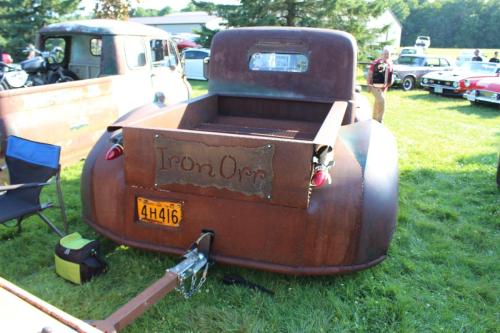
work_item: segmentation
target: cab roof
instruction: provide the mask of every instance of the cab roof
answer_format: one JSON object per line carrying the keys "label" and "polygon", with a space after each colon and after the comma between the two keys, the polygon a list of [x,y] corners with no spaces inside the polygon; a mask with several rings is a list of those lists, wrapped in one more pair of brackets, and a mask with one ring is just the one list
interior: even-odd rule
{"label": "cab roof", "polygon": [[156,28],[133,22],[104,19],[95,19],[91,20],[84,20],[70,21],[52,24],[49,25],[40,29],[40,34],[57,34],[62,33],[83,34],[106,35],[123,35],[146,36],[153,36],[167,38],[170,36],[166,31]]}

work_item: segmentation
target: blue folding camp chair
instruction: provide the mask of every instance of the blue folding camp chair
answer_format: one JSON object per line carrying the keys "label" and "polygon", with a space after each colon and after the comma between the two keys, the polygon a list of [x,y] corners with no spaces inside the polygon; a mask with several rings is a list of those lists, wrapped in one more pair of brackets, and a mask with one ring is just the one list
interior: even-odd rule
{"label": "blue folding camp chair", "polygon": [[[21,231],[21,222],[28,217],[32,215],[37,215],[55,232],[61,237],[65,235],[45,216],[41,213],[46,209],[56,207],[60,208],[65,232],[67,234],[67,219],[62,194],[60,182],[60,168],[59,161],[61,148],[58,146],[27,140],[16,136],[9,136],[7,139],[7,146],[5,157],[11,185],[4,186],[0,185],[0,224],[13,220],[17,220],[18,231]],[[55,183],[56,188],[58,205],[54,205],[50,202],[46,203],[40,203],[40,196],[43,186]]]}

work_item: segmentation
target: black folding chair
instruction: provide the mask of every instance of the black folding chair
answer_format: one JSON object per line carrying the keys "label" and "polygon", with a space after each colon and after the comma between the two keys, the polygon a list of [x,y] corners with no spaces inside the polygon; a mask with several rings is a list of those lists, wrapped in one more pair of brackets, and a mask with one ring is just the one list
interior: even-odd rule
{"label": "black folding chair", "polygon": [[[11,185],[4,186],[0,185],[0,224],[13,220],[17,220],[18,231],[21,232],[21,222],[28,217],[32,215],[37,215],[55,232],[61,237],[65,235],[45,216],[41,213],[46,209],[54,207],[60,208],[65,234],[68,230],[67,219],[62,194],[60,182],[60,168],[59,161],[61,148],[57,146],[28,140],[14,136],[7,137],[7,146],[5,158]],[[50,202],[46,203],[40,203],[40,195],[43,187],[55,183],[56,188],[58,205],[54,205]]]}

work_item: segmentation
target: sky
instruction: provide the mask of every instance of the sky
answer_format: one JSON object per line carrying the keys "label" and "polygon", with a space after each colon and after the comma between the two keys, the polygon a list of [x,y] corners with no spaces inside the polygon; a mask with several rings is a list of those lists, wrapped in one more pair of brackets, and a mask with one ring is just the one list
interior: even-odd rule
{"label": "sky", "polygon": [[[145,8],[149,8],[160,9],[166,6],[170,6],[174,11],[178,11],[187,6],[190,0],[141,0],[139,6]],[[239,3],[239,0],[204,0],[207,1],[212,2],[220,4],[235,4]],[[91,10],[94,8],[95,0],[83,0],[82,3],[85,6],[86,10]]]}

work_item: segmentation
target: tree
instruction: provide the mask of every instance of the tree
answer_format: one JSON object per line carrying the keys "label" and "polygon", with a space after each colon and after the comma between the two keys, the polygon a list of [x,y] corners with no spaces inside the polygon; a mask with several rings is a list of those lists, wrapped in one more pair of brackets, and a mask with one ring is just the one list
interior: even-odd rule
{"label": "tree", "polygon": [[148,17],[163,16],[168,14],[172,12],[172,8],[170,6],[166,6],[159,10],[155,9],[138,7],[134,8],[129,11],[129,16],[132,17]]}
{"label": "tree", "polygon": [[193,3],[192,2],[188,3],[182,10],[181,8],[181,12],[194,12],[198,10],[197,6]]}
{"label": "tree", "polygon": [[21,51],[30,43],[34,43],[37,31],[45,25],[66,19],[72,15],[77,10],[80,0],[0,0],[0,36],[2,36],[5,50],[11,54],[16,61],[25,57]]}
{"label": "tree", "polygon": [[172,8],[170,6],[167,6],[163,7],[163,8],[159,10],[158,15],[158,16],[162,16],[170,14],[172,12]]}
{"label": "tree", "polygon": [[194,32],[200,36],[194,41],[197,43],[206,48],[210,48],[212,40],[216,33],[220,31],[219,29],[213,30],[208,28],[204,26],[202,26],[200,30],[197,30]]}
{"label": "tree", "polygon": [[96,18],[126,20],[129,16],[129,12],[131,8],[131,0],[97,0],[94,10],[94,14]]}
{"label": "tree", "polygon": [[403,23],[408,16],[409,16],[410,12],[418,8],[420,4],[421,3],[417,0],[390,0],[390,2],[389,6],[392,11],[401,23]]}
{"label": "tree", "polygon": [[387,28],[368,30],[367,23],[371,18],[379,16],[387,7],[386,1],[378,0],[366,1],[344,0],[241,0],[239,5],[216,5],[211,2],[191,0],[200,9],[217,15],[225,19],[228,27],[257,26],[286,26],[332,28],[349,32],[354,35],[362,49],[374,39],[375,35]]}
{"label": "tree", "polygon": [[427,35],[431,37],[433,47],[486,48],[494,48],[499,46],[498,33],[500,30],[500,7],[496,1],[482,0],[442,0],[438,1],[421,3],[418,7],[412,8],[409,15],[405,20],[403,30],[402,43],[408,45],[413,45],[415,38],[419,35]]}

